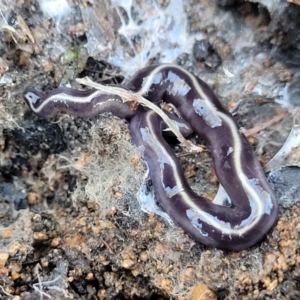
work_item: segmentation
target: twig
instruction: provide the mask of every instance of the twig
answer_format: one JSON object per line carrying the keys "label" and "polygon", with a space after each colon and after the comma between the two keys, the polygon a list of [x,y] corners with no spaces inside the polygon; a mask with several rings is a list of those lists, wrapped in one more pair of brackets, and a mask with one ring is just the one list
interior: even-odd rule
{"label": "twig", "polygon": [[166,113],[157,106],[148,100],[144,98],[141,94],[137,92],[137,93],[118,87],[107,86],[93,82],[93,81],[86,77],[87,78],[75,79],[78,83],[92,87],[101,91],[117,95],[121,97],[124,102],[136,102],[151,109],[157,113],[164,121],[168,125],[169,129],[173,132],[183,146],[187,148],[190,151],[197,152],[201,152],[202,148],[197,146],[193,144],[188,140],[186,140],[179,130],[175,123],[168,117]]}
{"label": "twig", "polygon": [[276,116],[275,116],[269,120],[257,125],[250,129],[247,129],[241,128],[241,132],[247,137],[252,136],[265,129],[278,122],[282,120],[286,117],[287,113],[288,112],[283,112]]}

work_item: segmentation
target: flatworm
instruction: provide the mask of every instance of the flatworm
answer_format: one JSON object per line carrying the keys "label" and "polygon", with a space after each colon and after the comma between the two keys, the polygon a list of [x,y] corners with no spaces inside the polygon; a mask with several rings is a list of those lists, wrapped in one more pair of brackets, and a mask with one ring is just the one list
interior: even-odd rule
{"label": "flatworm", "polygon": [[[63,111],[76,116],[89,117],[108,111],[122,118],[128,119],[131,133],[134,144],[141,148],[148,166],[156,197],[158,202],[177,224],[181,227],[194,239],[208,246],[237,251],[252,246],[263,238],[276,222],[278,213],[278,205],[274,193],[270,187],[247,139],[239,132],[234,120],[207,84],[181,67],[167,64],[143,68],[123,87],[140,94],[149,100],[155,103],[162,100],[173,105],[179,113],[183,124],[189,124],[192,130],[206,139],[214,162],[214,167],[219,181],[226,196],[223,202],[217,201],[211,201],[198,195],[191,190],[184,176],[181,165],[174,153],[163,137],[164,122],[156,113],[140,107],[136,110],[132,110],[129,104],[123,101],[120,96],[103,92],[93,89],[86,91],[79,91],[68,88],[58,88],[46,94],[31,88],[26,90],[24,97],[31,110],[41,118],[49,118],[55,116],[58,112]],[[177,125],[182,124],[178,119]]]}

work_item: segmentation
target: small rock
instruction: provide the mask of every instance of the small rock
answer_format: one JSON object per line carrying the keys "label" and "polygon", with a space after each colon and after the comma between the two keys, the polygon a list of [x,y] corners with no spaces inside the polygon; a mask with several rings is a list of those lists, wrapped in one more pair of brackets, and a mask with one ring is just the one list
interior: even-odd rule
{"label": "small rock", "polygon": [[212,46],[208,40],[204,39],[203,40],[197,41],[195,43],[193,48],[193,52],[195,59],[199,62],[204,62],[213,51],[213,50]]}
{"label": "small rock", "polygon": [[180,273],[179,277],[181,282],[185,283],[192,282],[195,277],[195,271],[193,267],[189,267],[184,270],[184,271]]}
{"label": "small rock", "polygon": [[89,272],[86,276],[86,280],[93,280],[94,278],[94,274],[91,272]]}
{"label": "small rock", "polygon": [[140,253],[140,257],[139,255],[141,261],[146,262],[149,258],[148,253],[145,251],[144,251]]}
{"label": "small rock", "polygon": [[17,252],[26,253],[28,249],[26,244],[22,243],[19,241],[15,241],[10,245],[9,250],[9,254],[12,256],[14,256]]}
{"label": "small rock", "polygon": [[163,290],[168,293],[169,292],[172,290],[172,285],[170,280],[166,279],[161,279],[156,282],[157,286],[158,286]]}
{"label": "small rock", "polygon": [[121,265],[123,268],[131,270],[134,269],[135,265],[135,261],[134,261],[130,259],[124,259],[121,264]]}
{"label": "small rock", "polygon": [[2,238],[8,238],[12,237],[13,233],[14,230],[12,226],[10,226],[6,228],[2,231]]}
{"label": "small rock", "polygon": [[203,40],[197,41],[195,43],[193,49],[193,53],[195,58],[197,62],[204,62],[206,67],[207,68],[213,70],[214,70],[220,65],[222,61],[220,57],[214,50],[212,46],[208,40],[204,39]]}
{"label": "small rock", "polygon": [[56,248],[61,244],[61,238],[53,238],[51,242],[51,247]]}
{"label": "small rock", "polygon": [[132,275],[135,277],[136,277],[141,273],[136,269],[135,269],[131,271]]}
{"label": "small rock", "polygon": [[48,235],[44,233],[40,232],[34,232],[33,236],[34,238],[34,240],[39,241],[45,241],[49,239]]}
{"label": "small rock", "polygon": [[0,255],[0,269],[3,269],[4,268],[9,256],[9,254],[4,252],[1,252]]}
{"label": "small rock", "polygon": [[192,291],[191,300],[217,300],[217,297],[213,291],[209,289],[207,285],[203,283],[202,283],[195,286]]}
{"label": "small rock", "polygon": [[37,204],[39,202],[40,198],[40,196],[35,192],[29,192],[28,195],[28,204],[33,205]]}
{"label": "small rock", "polygon": [[10,278],[14,281],[20,278],[21,276],[21,274],[17,272],[11,272]]}

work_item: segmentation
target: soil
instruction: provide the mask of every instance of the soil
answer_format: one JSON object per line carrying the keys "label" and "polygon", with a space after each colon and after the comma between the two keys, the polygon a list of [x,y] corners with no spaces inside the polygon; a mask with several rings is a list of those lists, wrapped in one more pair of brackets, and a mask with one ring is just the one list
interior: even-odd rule
{"label": "soil", "polygon": [[[300,47],[300,6],[286,1],[194,0],[147,1],[105,0],[97,1],[3,0],[0,4],[0,230],[0,299],[228,299],[300,299],[300,190],[296,179],[300,177],[297,133],[284,156],[272,163],[268,163],[286,141],[292,128],[298,130]],[[234,117],[238,125],[245,130],[252,130],[248,137],[261,164],[266,167],[268,179],[278,197],[280,212],[278,223],[262,242],[248,249],[238,252],[210,249],[194,241],[154,210],[141,206],[138,200],[147,168],[137,149],[132,145],[127,122],[108,113],[87,119],[61,114],[50,120],[41,120],[29,110],[22,95],[28,86],[34,86],[46,92],[60,86],[70,86],[83,89],[74,79],[88,76],[95,81],[105,84],[120,84],[129,79],[140,67],[161,62],[171,62],[182,66],[197,75],[211,86]],[[170,138],[174,150],[179,156],[190,184],[196,192],[213,199],[218,187],[210,156],[201,137],[192,136],[192,141],[205,149],[200,153],[187,153]]]}

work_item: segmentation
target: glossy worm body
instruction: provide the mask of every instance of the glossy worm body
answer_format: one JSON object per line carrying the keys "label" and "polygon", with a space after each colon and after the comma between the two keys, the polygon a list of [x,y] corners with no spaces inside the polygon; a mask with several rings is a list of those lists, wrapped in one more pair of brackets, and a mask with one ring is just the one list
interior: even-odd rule
{"label": "glossy worm body", "polygon": [[273,192],[269,186],[262,169],[254,155],[252,148],[244,136],[240,134],[234,121],[213,92],[204,82],[179,66],[171,65],[160,65],[143,68],[126,84],[125,88],[138,93],[154,103],[162,100],[175,106],[182,119],[186,121],[196,133],[204,137],[207,141],[213,158],[215,170],[225,196],[211,201],[198,195],[192,191],[183,175],[182,168],[175,154],[162,136],[162,129],[166,126],[161,118],[155,113],[140,107],[135,111],[117,95],[105,93],[97,90],[79,91],[67,88],[59,88],[45,94],[34,89],[27,89],[24,95],[25,99],[32,111],[42,118],[53,117],[57,112],[62,111],[79,116],[86,117],[109,111],[122,118],[128,119],[133,142],[142,149],[149,169],[157,201],[179,226],[183,228],[192,238],[208,246],[232,250],[240,250],[253,245],[264,237],[277,220],[278,205]]}

